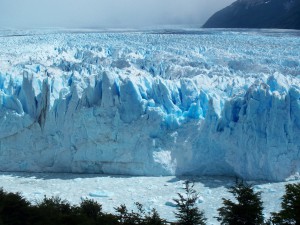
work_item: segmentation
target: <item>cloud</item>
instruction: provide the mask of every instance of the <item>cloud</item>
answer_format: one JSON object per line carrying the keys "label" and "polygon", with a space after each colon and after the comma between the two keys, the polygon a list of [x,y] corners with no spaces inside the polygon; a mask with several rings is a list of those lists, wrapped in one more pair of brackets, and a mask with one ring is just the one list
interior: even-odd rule
{"label": "cloud", "polygon": [[216,11],[233,2],[233,0],[0,0],[0,25],[5,26],[24,26],[28,27],[37,26],[81,27],[128,27],[145,26],[163,24],[203,24],[207,18]]}

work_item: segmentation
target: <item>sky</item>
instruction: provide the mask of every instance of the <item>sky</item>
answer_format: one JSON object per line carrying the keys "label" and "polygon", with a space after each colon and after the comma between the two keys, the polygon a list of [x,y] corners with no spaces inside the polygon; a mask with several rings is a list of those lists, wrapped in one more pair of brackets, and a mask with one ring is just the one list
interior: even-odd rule
{"label": "sky", "polygon": [[82,28],[129,27],[164,25],[181,24],[197,25],[201,26],[213,13],[232,3],[235,0],[0,0],[0,27],[59,27]]}

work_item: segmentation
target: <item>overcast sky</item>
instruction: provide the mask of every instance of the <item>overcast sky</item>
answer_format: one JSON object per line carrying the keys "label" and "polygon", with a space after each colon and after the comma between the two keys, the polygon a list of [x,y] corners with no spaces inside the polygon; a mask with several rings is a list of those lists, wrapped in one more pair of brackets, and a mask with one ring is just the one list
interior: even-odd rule
{"label": "overcast sky", "polygon": [[148,26],[160,24],[197,24],[201,25],[215,12],[232,3],[235,0],[0,0],[0,26],[29,27],[44,26],[67,27],[125,27]]}

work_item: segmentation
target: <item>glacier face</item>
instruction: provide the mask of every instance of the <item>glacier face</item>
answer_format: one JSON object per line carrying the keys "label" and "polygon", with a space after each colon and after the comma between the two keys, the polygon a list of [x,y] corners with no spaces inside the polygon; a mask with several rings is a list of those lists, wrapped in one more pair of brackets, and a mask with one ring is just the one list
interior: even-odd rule
{"label": "glacier face", "polygon": [[40,34],[10,35],[2,31],[0,38],[0,171],[68,172],[143,175],[180,175],[184,174],[211,175],[237,175],[247,179],[282,180],[300,172],[300,32],[205,30],[178,30],[156,31],[140,32],[73,32],[59,32]]}

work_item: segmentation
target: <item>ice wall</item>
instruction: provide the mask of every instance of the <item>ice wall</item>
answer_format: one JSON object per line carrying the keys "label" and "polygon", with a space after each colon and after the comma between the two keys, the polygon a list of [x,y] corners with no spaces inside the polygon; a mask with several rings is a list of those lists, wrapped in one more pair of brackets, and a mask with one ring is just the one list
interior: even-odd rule
{"label": "ice wall", "polygon": [[[207,175],[237,175],[247,179],[281,180],[300,172],[300,80],[293,74],[300,71],[300,63],[297,55],[288,61],[296,65],[285,66],[287,59],[281,59],[283,63],[274,65],[270,62],[258,65],[253,61],[251,71],[248,64],[257,54],[248,54],[249,59],[239,59],[233,64],[231,56],[215,68],[208,60],[218,61],[225,58],[201,54],[197,59],[183,54],[197,54],[189,49],[185,50],[178,41],[179,48],[170,50],[164,44],[152,49],[148,46],[142,49],[137,45],[127,44],[124,40],[137,41],[147,44],[149,36],[143,37],[123,34],[127,39],[123,40],[120,48],[115,48],[120,40],[118,35],[108,37],[102,34],[102,43],[83,45],[77,35],[54,37],[48,34],[45,41],[34,42],[34,46],[39,46],[38,54],[33,54],[30,47],[20,52],[20,56],[11,56],[10,50],[1,54],[6,60],[0,68],[0,171],[18,171],[100,173],[140,175],[180,175],[184,174]],[[266,65],[279,72],[270,73],[260,69]],[[208,36],[205,48],[212,47],[211,40],[215,36]],[[253,34],[251,41],[257,45],[261,42],[254,39],[261,37]],[[163,43],[174,40],[173,36],[162,38]],[[17,46],[24,42],[16,37],[13,43]],[[217,33],[220,38],[229,39],[233,36],[225,37]],[[242,54],[241,49],[237,48],[238,55]],[[201,56],[207,65],[201,64]],[[51,44],[51,40],[60,41]],[[80,45],[75,47],[72,41]]]}

